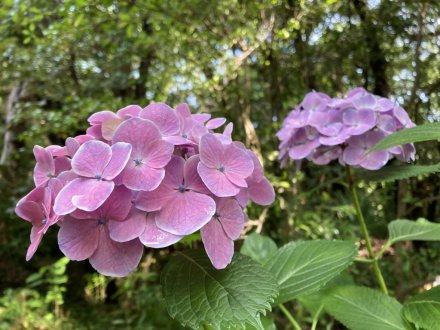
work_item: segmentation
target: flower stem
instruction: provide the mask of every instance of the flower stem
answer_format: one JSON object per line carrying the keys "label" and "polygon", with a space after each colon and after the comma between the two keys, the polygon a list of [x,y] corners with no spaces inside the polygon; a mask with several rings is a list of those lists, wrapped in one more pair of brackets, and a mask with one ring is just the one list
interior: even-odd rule
{"label": "flower stem", "polygon": [[378,264],[378,261],[375,257],[370,238],[363,214],[361,209],[354,182],[350,166],[346,165],[347,179],[352,200],[357,216],[363,236],[365,240],[367,249],[369,254],[369,258],[373,260],[372,262],[373,270],[378,282],[381,289],[384,293],[388,295],[388,290],[386,285],[382,274]]}
{"label": "flower stem", "polygon": [[284,314],[290,322],[294,329],[297,330],[301,330],[301,328],[297,321],[296,321],[292,315],[282,303],[277,306],[280,308],[280,309]]}

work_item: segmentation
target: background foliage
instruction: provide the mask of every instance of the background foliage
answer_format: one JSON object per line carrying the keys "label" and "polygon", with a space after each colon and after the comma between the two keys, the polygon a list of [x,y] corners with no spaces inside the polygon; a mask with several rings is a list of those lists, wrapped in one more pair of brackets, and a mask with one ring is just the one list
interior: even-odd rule
{"label": "background foliage", "polygon": [[[387,96],[403,105],[417,124],[438,120],[440,115],[440,44],[439,29],[440,5],[437,1],[351,0],[338,1],[286,0],[237,1],[157,0],[86,1],[82,0],[3,0],[0,6],[0,134],[0,293],[0,329],[122,329],[178,329],[164,308],[158,278],[171,250],[147,251],[139,270],[126,279],[109,279],[94,273],[87,263],[67,262],[58,250],[54,233],[47,235],[37,255],[27,264],[24,259],[29,237],[29,226],[15,217],[13,208],[17,199],[31,188],[32,145],[62,144],[65,138],[85,131],[89,114],[104,109],[115,110],[132,103],[145,105],[154,100],[176,105],[185,101],[195,110],[226,117],[235,124],[234,138],[244,140],[261,158],[278,195],[276,202],[269,208],[251,207],[248,231],[261,232],[275,240],[280,246],[289,241],[322,238],[350,239],[358,236],[354,212],[347,197],[343,169],[337,163],[321,168],[304,162],[299,173],[292,164],[285,170],[278,169],[276,133],[285,115],[312,89],[340,96],[351,87],[362,86],[379,95]],[[386,237],[387,223],[394,219],[415,219],[422,217],[438,223],[440,186],[435,174],[401,181],[381,183],[361,181],[363,207],[376,242]],[[385,253],[384,271],[393,292],[400,299],[432,285],[439,273],[440,243],[398,243]],[[417,164],[437,164],[440,159],[437,143],[419,144]],[[349,274],[356,284],[375,285],[365,265],[356,265]],[[299,319],[309,317],[302,304],[289,304]],[[340,329],[342,325],[326,316],[321,325]],[[286,320],[276,311],[276,323],[281,329],[287,326]],[[202,244],[196,240],[176,247]],[[385,263],[391,254],[394,263]]]}

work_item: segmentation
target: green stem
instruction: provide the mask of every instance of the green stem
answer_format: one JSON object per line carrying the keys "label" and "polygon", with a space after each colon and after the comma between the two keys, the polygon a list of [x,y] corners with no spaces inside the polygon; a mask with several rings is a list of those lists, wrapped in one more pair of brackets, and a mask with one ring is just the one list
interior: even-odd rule
{"label": "green stem", "polygon": [[312,327],[311,325],[311,330],[315,330],[319,320],[319,317],[324,306],[322,305],[321,305],[318,310],[314,317],[313,318]]}
{"label": "green stem", "polygon": [[280,308],[280,309],[284,314],[290,322],[294,329],[297,330],[301,330],[301,328],[297,321],[296,321],[292,315],[282,303],[277,306]]}
{"label": "green stem", "polygon": [[353,179],[350,166],[346,165],[347,179],[353,203],[361,229],[363,236],[365,240],[370,259],[373,259],[372,264],[374,273],[376,277],[380,287],[383,292],[388,295],[388,290],[383,277],[376,258],[375,257],[370,238],[363,214],[360,205]]}
{"label": "green stem", "polygon": [[372,259],[360,258],[355,258],[354,260],[355,262],[366,263],[371,263],[375,260]]}

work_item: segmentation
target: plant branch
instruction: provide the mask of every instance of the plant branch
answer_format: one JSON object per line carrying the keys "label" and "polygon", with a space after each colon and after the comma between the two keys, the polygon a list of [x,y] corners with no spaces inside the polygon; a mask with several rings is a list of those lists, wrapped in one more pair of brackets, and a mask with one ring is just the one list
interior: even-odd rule
{"label": "plant branch", "polygon": [[373,270],[378,282],[381,289],[385,294],[388,294],[388,290],[384,280],[383,276],[379,267],[377,259],[375,257],[367,227],[365,221],[360,205],[353,179],[350,166],[346,165],[347,180],[352,199],[356,212],[359,223],[363,236],[365,240],[370,259],[372,259]]}
{"label": "plant branch", "polygon": [[277,306],[280,308],[280,309],[284,314],[287,318],[295,330],[301,330],[301,328],[297,321],[296,321],[292,315],[282,303]]}

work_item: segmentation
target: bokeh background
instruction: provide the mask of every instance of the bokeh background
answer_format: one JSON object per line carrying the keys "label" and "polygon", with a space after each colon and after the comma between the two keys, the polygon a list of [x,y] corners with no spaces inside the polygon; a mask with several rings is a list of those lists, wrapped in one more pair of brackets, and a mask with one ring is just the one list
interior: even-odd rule
{"label": "bokeh background", "polygon": [[[321,168],[304,162],[300,173],[291,165],[280,171],[275,134],[287,113],[312,89],[340,97],[351,87],[362,86],[377,94],[389,97],[403,106],[417,124],[439,119],[440,113],[440,2],[433,0],[284,0],[239,1],[235,0],[139,0],[101,1],[89,0],[2,0],[0,7],[0,329],[179,329],[168,316],[161,297],[159,275],[170,255],[170,250],[147,250],[138,271],[123,280],[99,276],[86,262],[69,262],[57,248],[55,229],[48,233],[34,258],[28,263],[24,259],[29,239],[30,225],[14,216],[14,204],[32,187],[33,145],[63,144],[66,137],[84,133],[89,115],[100,110],[116,110],[128,104],[146,105],[153,101],[165,102],[173,106],[186,101],[194,111],[225,117],[234,123],[234,138],[243,141],[263,159],[267,175],[275,187],[278,199],[268,208],[252,206],[248,209],[250,220],[246,232],[257,231],[269,236],[280,245],[289,241],[321,238],[352,239],[360,236],[344,181],[344,170],[336,163]],[[394,183],[360,182],[363,206],[376,243],[386,238],[386,223],[397,218],[439,220],[439,176],[432,175]],[[383,266],[389,285],[400,300],[433,283],[440,272],[440,243],[402,243],[386,254]],[[424,165],[440,161],[438,143],[419,144],[417,162]],[[355,264],[348,275],[358,284],[375,285],[366,265]],[[301,321],[311,317],[303,305],[292,303],[288,306]],[[343,329],[337,322],[326,315],[319,325],[323,329]],[[275,309],[275,322],[280,330],[288,327],[286,319]],[[195,241],[175,246],[179,249],[202,244]]]}

